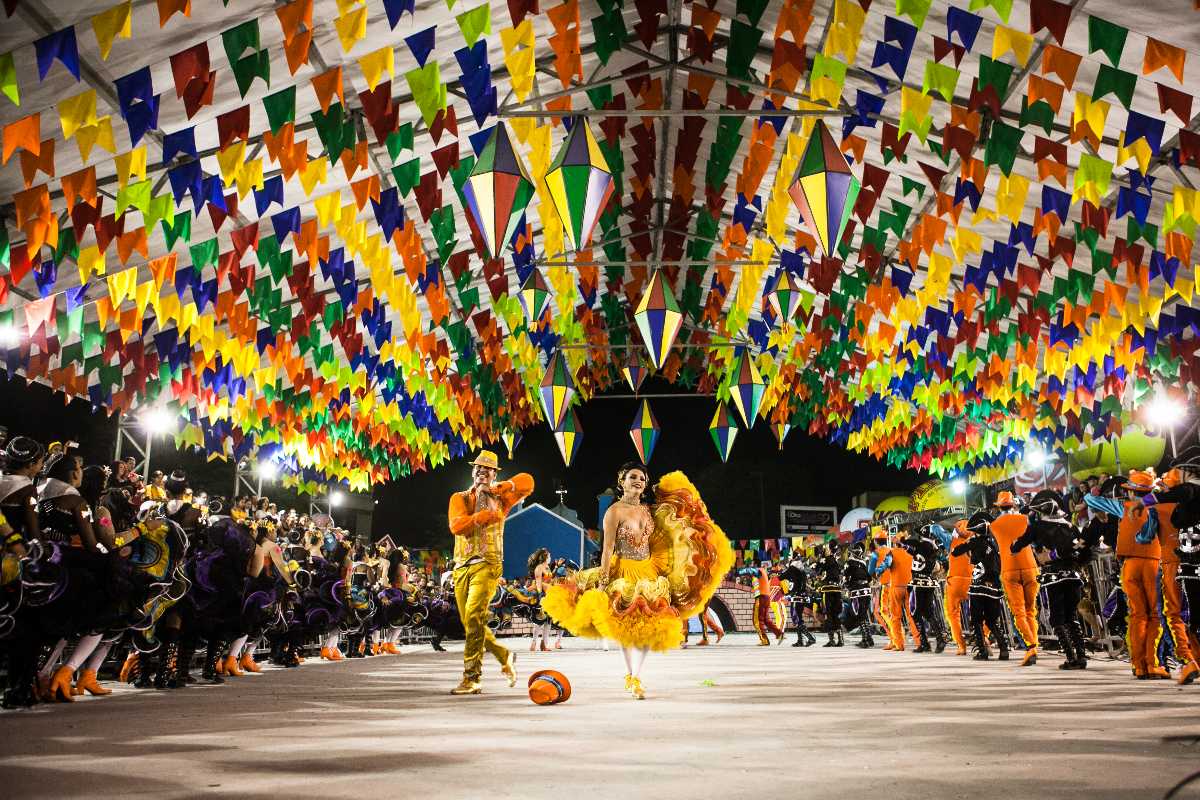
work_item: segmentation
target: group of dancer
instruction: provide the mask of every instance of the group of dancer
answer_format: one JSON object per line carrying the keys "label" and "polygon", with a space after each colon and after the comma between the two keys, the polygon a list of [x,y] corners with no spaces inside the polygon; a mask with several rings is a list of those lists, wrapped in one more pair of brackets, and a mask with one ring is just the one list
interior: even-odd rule
{"label": "group of dancer", "polygon": [[[5,708],[25,707],[38,702],[70,702],[84,692],[101,697],[112,692],[100,679],[101,665],[112,655],[121,666],[118,679],[143,688],[178,689],[195,682],[216,683],[261,669],[253,654],[266,651],[272,664],[296,667],[310,649],[329,661],[398,652],[400,632],[421,625],[432,631],[435,650],[442,637],[462,634],[454,599],[410,579],[405,549],[357,546],[345,531],[291,511],[281,512],[264,499],[238,498],[231,509],[193,489],[181,470],[143,484],[125,463],[85,466],[74,448],[57,444],[47,448],[29,437],[17,436],[4,449],[0,474],[0,536],[3,542],[3,569],[0,575],[0,654],[6,666]],[[500,606],[497,618],[513,615]]]}
{"label": "group of dancer", "polygon": [[[703,644],[724,634],[707,604],[732,567],[733,551],[689,480],[676,472],[653,485],[645,466],[629,462],[618,470],[613,503],[604,516],[600,564],[587,570],[552,560],[544,548],[531,555],[526,584],[503,582],[504,522],[509,511],[534,490],[533,476],[522,473],[500,482],[497,455],[483,450],[472,464],[472,485],[451,497],[448,518],[454,541],[453,581],[444,595],[410,581],[405,550],[358,547],[341,530],[245,497],[227,511],[193,490],[179,470],[143,486],[128,469],[84,465],[75,450],[18,436],[7,444],[0,476],[0,537],[3,541],[0,640],[9,678],[3,701],[7,708],[109,693],[97,676],[110,651],[127,652],[119,678],[142,688],[170,689],[259,671],[253,654],[265,646],[273,663],[295,667],[312,641],[328,661],[396,652],[400,631],[421,624],[433,630],[435,650],[444,635],[464,637],[464,676],[452,695],[480,694],[485,652],[493,655],[508,686],[517,685],[516,654],[499,642],[494,629],[522,616],[534,626],[532,649],[558,649],[563,631],[621,646],[625,689],[635,699],[647,696],[640,676],[648,653],[684,645],[689,618],[700,617]],[[1044,603],[1067,670],[1087,668],[1088,654],[1079,612],[1088,565],[1110,547],[1119,563],[1132,672],[1139,679],[1170,679],[1169,651],[1184,685],[1200,676],[1197,664],[1200,596],[1200,452],[1188,451],[1161,477],[1142,470],[1095,488],[1082,499],[1092,513],[1074,521],[1061,494],[1044,490],[1026,501],[1001,491],[989,509],[904,530],[873,526],[868,536],[845,547],[834,541],[777,569],[767,563],[740,572],[755,586],[755,625],[763,646],[784,639],[780,602],[790,600],[797,647],[816,644],[806,619],[821,619],[828,647],[843,647],[845,632],[859,631],[861,648],[874,647],[873,627],[886,632],[886,650],[942,653],[952,641],[957,654],[1009,659],[1010,643],[1003,607],[1007,603],[1024,667],[1036,665],[1041,652],[1037,608]]]}
{"label": "group of dancer", "polygon": [[[694,486],[679,472],[664,476],[652,490],[648,470],[641,464],[630,462],[618,471],[613,503],[604,515],[600,565],[547,580],[549,570],[537,568],[546,560],[540,557],[533,570],[541,596],[540,606],[552,621],[579,637],[615,642],[621,647],[625,665],[624,689],[635,699],[646,698],[640,672],[650,650],[667,651],[683,644],[687,619],[703,611],[734,560],[728,539],[710,517]],[[465,632],[463,680],[451,691],[452,695],[481,694],[484,651],[495,657],[509,686],[516,686],[516,654],[500,644],[486,624],[489,612],[486,604],[499,583],[503,558],[503,522],[508,510],[534,490],[534,478],[525,472],[498,483],[498,457],[485,450],[473,462],[472,487],[450,497],[448,526],[455,537],[454,583]]]}
{"label": "group of dancer", "polygon": [[[828,637],[827,647],[843,646],[845,632],[858,630],[860,648],[874,647],[873,628],[886,632],[885,651],[911,651],[943,653],[952,640],[957,655],[966,655],[973,646],[976,660],[1009,659],[1013,645],[1021,649],[1021,666],[1034,666],[1040,656],[1039,607],[1044,608],[1063,658],[1061,670],[1086,670],[1090,656],[1079,609],[1101,605],[1114,609],[1112,629],[1125,630],[1133,677],[1144,680],[1172,678],[1171,665],[1176,665],[1178,682],[1190,685],[1200,674],[1197,664],[1200,597],[1200,447],[1183,453],[1160,478],[1151,470],[1137,470],[1094,487],[1081,499],[1091,512],[1073,520],[1063,494],[1047,489],[1023,500],[1009,491],[999,491],[991,507],[961,519],[945,519],[902,530],[870,525],[864,538],[844,548],[836,540],[777,568],[768,562],[739,572],[754,581],[756,598],[755,626],[763,646],[772,632],[781,640],[784,633],[771,611],[784,593],[791,604],[797,647],[815,644],[806,619],[819,618]],[[1098,555],[1110,553],[1117,558],[1120,584],[1106,603],[1085,597],[1089,569]],[[1012,642],[1006,629],[1009,617],[1016,632]]]}

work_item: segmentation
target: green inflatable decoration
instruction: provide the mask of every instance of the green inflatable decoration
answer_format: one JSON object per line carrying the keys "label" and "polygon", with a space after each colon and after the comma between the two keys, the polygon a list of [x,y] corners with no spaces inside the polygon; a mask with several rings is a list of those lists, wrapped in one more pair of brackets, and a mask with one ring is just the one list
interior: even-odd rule
{"label": "green inflatable decoration", "polygon": [[[1070,454],[1068,463],[1073,478],[1078,479],[1104,474],[1127,474],[1130,469],[1143,469],[1160,464],[1166,449],[1166,442],[1164,438],[1147,434],[1135,426],[1130,426],[1125,433],[1115,439],[1116,444],[1103,442]],[[1119,471],[1117,465],[1118,453],[1120,464]]]}

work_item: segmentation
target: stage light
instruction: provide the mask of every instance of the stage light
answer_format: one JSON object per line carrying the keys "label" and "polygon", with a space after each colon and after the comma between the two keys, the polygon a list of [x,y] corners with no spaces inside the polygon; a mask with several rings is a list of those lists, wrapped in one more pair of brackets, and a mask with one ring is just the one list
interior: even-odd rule
{"label": "stage light", "polygon": [[951,490],[957,495],[965,495],[967,488],[967,480],[960,478],[951,481]]}
{"label": "stage light", "polygon": [[141,423],[144,428],[149,434],[154,435],[165,433],[170,431],[174,426],[174,418],[165,408],[154,408],[148,411],[143,412],[140,418]]}
{"label": "stage light", "polygon": [[1145,406],[1144,413],[1146,421],[1152,426],[1159,429],[1172,428],[1184,419],[1187,411],[1181,402],[1163,392],[1158,392],[1152,401]]}
{"label": "stage light", "polygon": [[273,480],[279,475],[279,467],[273,462],[268,461],[266,462],[260,462],[257,466],[257,474],[262,480],[269,481]]}
{"label": "stage light", "polygon": [[336,507],[342,504],[344,497],[340,491],[334,491],[329,494],[328,500],[330,507]]}
{"label": "stage light", "polygon": [[0,348],[4,348],[9,349],[17,347],[20,343],[21,339],[20,333],[16,326],[11,324],[0,325]]}
{"label": "stage light", "polygon": [[1040,449],[1035,449],[1028,451],[1025,455],[1025,462],[1026,466],[1032,469],[1039,469],[1043,467],[1048,459],[1045,452]]}

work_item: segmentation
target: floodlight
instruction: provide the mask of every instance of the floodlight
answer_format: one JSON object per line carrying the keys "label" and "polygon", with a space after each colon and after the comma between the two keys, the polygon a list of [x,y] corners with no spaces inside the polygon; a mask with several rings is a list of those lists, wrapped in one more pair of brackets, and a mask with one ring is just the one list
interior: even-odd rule
{"label": "floodlight", "polygon": [[257,473],[260,478],[267,481],[273,480],[278,476],[279,472],[278,465],[270,461],[259,462],[257,466]]}
{"label": "floodlight", "polygon": [[967,489],[967,480],[960,478],[951,481],[951,490],[957,495],[964,495]]}
{"label": "floodlight", "polygon": [[165,433],[171,430],[174,424],[174,418],[165,408],[157,407],[143,413],[140,418],[141,423],[144,428],[149,434],[154,435]]}
{"label": "floodlight", "polygon": [[1158,392],[1152,401],[1145,406],[1144,412],[1146,420],[1150,425],[1160,429],[1173,427],[1183,420],[1187,411],[1181,402],[1163,392]]}
{"label": "floodlight", "polygon": [[328,495],[328,500],[330,507],[336,507],[342,504],[344,497],[340,491],[333,491]]}

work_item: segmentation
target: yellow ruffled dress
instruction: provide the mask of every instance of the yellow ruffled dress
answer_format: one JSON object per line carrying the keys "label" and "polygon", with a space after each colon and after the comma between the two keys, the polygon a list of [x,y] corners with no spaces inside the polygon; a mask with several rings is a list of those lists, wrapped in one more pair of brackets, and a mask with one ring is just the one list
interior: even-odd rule
{"label": "yellow ruffled dress", "polygon": [[575,635],[586,638],[614,640],[624,647],[646,647],[660,652],[678,647],[683,639],[683,621],[699,612],[713,595],[733,562],[732,546],[720,527],[711,519],[697,491],[682,472],[674,472],[664,476],[655,487],[654,526],[649,543],[648,559],[612,558],[608,585],[601,585],[600,567],[580,571],[549,586],[541,606],[555,622]]}

